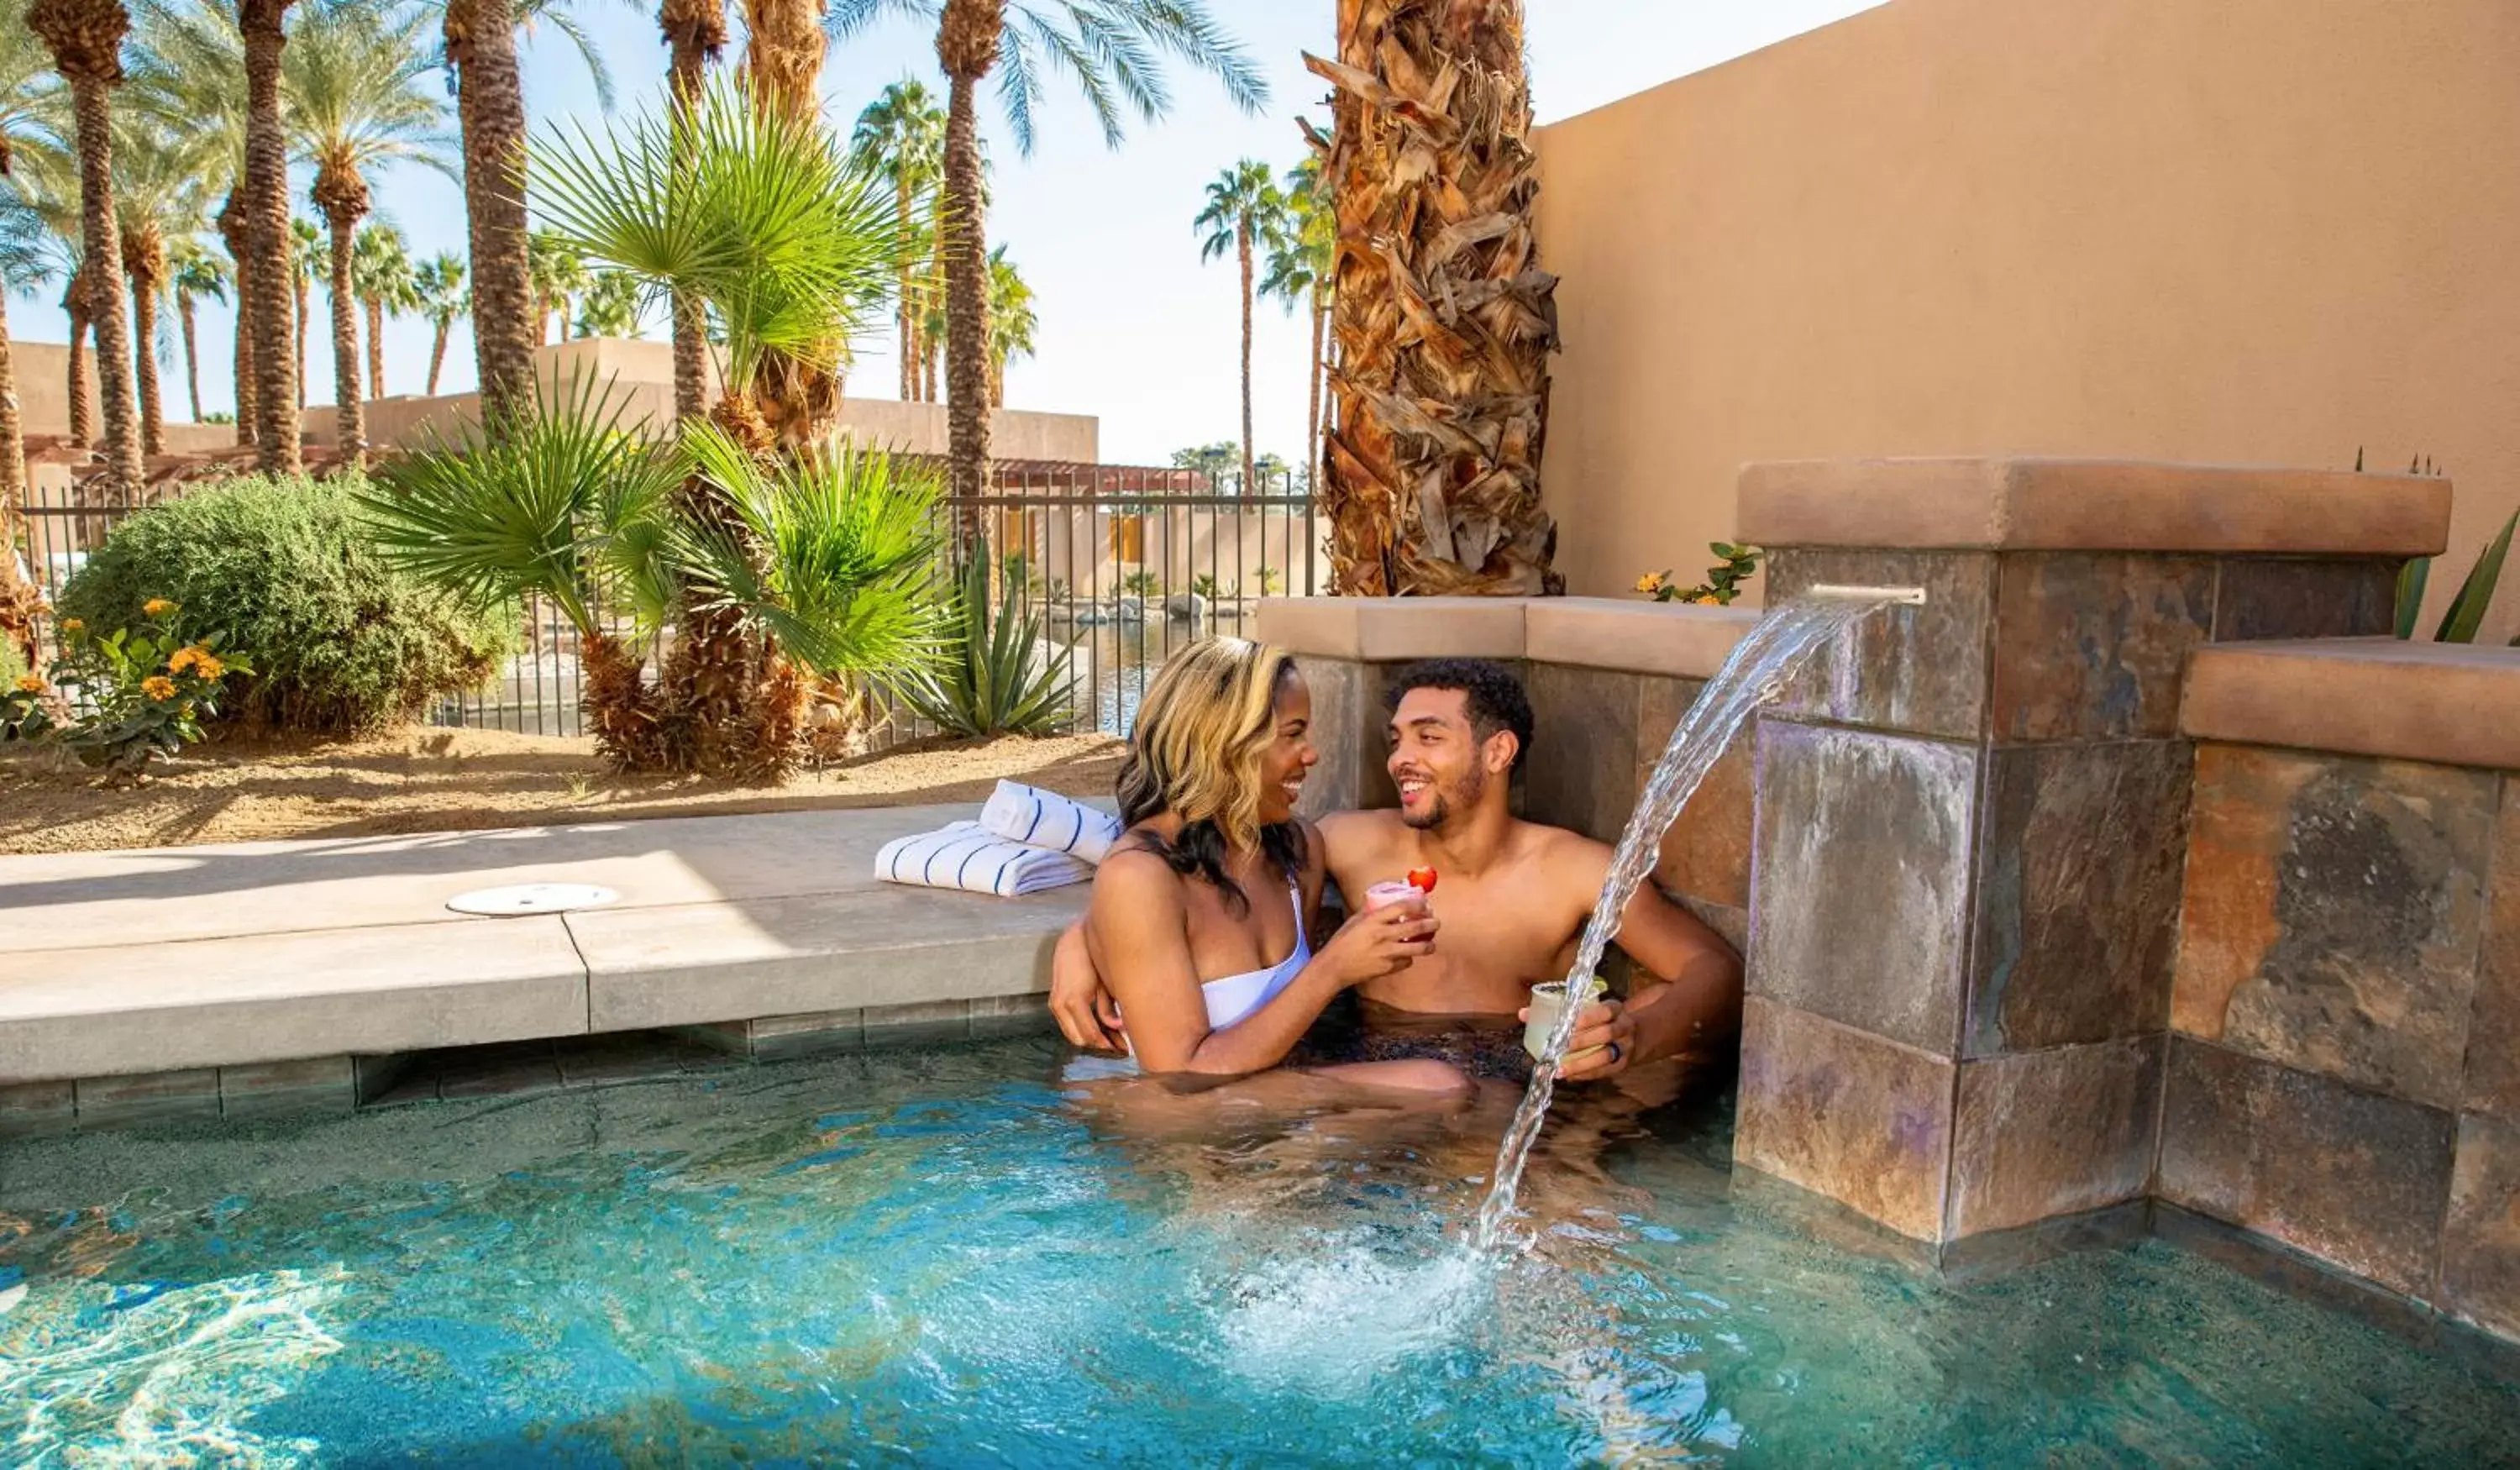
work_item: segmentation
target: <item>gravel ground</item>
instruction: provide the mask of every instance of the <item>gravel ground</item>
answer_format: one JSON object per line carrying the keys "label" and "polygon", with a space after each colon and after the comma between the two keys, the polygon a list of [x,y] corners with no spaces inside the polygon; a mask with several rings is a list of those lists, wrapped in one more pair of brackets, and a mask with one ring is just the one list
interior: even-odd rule
{"label": "gravel ground", "polygon": [[1122,744],[1105,735],[925,742],[802,774],[780,785],[743,785],[687,778],[630,777],[608,773],[588,740],[484,731],[413,728],[348,742],[215,740],[158,767],[146,786],[102,789],[90,772],[56,752],[17,748],[0,754],[0,853],[45,853],[304,837],[340,837],[655,817],[978,801],[1004,777],[1077,795],[1110,795]]}

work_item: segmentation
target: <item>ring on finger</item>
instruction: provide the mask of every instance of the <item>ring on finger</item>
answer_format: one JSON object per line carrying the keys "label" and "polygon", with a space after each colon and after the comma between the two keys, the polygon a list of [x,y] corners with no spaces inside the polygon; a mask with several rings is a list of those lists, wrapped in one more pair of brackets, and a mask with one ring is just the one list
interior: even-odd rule
{"label": "ring on finger", "polygon": [[1623,1051],[1619,1044],[1615,1040],[1606,1043],[1612,1064],[1617,1064],[1623,1060]]}

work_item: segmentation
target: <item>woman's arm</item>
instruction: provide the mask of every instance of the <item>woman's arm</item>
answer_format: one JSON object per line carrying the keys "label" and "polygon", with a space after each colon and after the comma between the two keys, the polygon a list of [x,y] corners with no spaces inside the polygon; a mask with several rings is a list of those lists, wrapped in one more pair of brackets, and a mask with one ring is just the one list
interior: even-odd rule
{"label": "woman's arm", "polygon": [[1158,857],[1135,852],[1112,854],[1097,873],[1085,933],[1096,965],[1126,1018],[1128,1040],[1148,1073],[1235,1078],[1279,1065],[1339,990],[1398,968],[1428,950],[1436,920],[1399,906],[1351,922],[1277,996],[1236,1025],[1211,1031],[1190,945],[1181,880]]}

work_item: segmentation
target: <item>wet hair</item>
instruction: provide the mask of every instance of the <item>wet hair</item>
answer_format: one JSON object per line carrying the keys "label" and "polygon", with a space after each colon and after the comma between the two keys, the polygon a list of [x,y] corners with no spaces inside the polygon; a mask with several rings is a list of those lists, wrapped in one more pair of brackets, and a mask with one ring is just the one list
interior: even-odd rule
{"label": "wet hair", "polygon": [[1465,712],[1477,738],[1482,742],[1502,731],[1514,735],[1517,744],[1512,770],[1518,770],[1533,746],[1534,718],[1527,694],[1518,678],[1506,666],[1492,660],[1468,657],[1447,657],[1422,660],[1409,665],[1388,682],[1385,697],[1386,715],[1394,714],[1407,693],[1422,689],[1464,693]]}
{"label": "wet hair", "polygon": [[1143,697],[1116,786],[1121,819],[1131,828],[1167,811],[1182,819],[1182,830],[1170,841],[1143,831],[1134,838],[1140,849],[1157,854],[1177,873],[1205,880],[1222,892],[1231,911],[1245,912],[1248,899],[1224,867],[1231,848],[1254,849],[1290,881],[1306,862],[1301,826],[1293,822],[1264,825],[1258,818],[1262,796],[1261,761],[1275,736],[1277,697],[1297,673],[1292,656],[1274,646],[1236,638],[1210,638],[1187,646],[1167,660]]}

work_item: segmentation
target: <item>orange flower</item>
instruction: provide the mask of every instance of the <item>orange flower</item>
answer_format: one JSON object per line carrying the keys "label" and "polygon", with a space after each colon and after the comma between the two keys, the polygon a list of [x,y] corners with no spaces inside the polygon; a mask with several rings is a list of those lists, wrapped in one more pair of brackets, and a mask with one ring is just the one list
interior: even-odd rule
{"label": "orange flower", "polygon": [[145,616],[156,618],[177,609],[179,604],[169,600],[160,598],[148,600],[141,608]]}
{"label": "orange flower", "polygon": [[76,633],[84,631],[86,625],[83,620],[75,617],[62,619],[61,630],[67,633]]}
{"label": "orange flower", "polygon": [[152,676],[142,682],[142,690],[152,700],[161,702],[175,698],[178,691],[172,681],[162,676]]}
{"label": "orange flower", "polygon": [[1656,573],[1641,576],[1636,583],[1634,590],[1642,594],[1650,594],[1659,590],[1663,585],[1663,574]]}
{"label": "orange flower", "polygon": [[186,646],[175,651],[168,659],[167,668],[170,673],[181,674],[196,664],[202,658],[202,650],[197,646]]}
{"label": "orange flower", "polygon": [[43,692],[46,687],[42,678],[31,673],[20,677],[16,682],[16,689],[21,692],[33,694]]}
{"label": "orange flower", "polygon": [[224,664],[213,655],[202,653],[195,662],[195,672],[201,678],[206,680],[217,680],[223,676]]}

